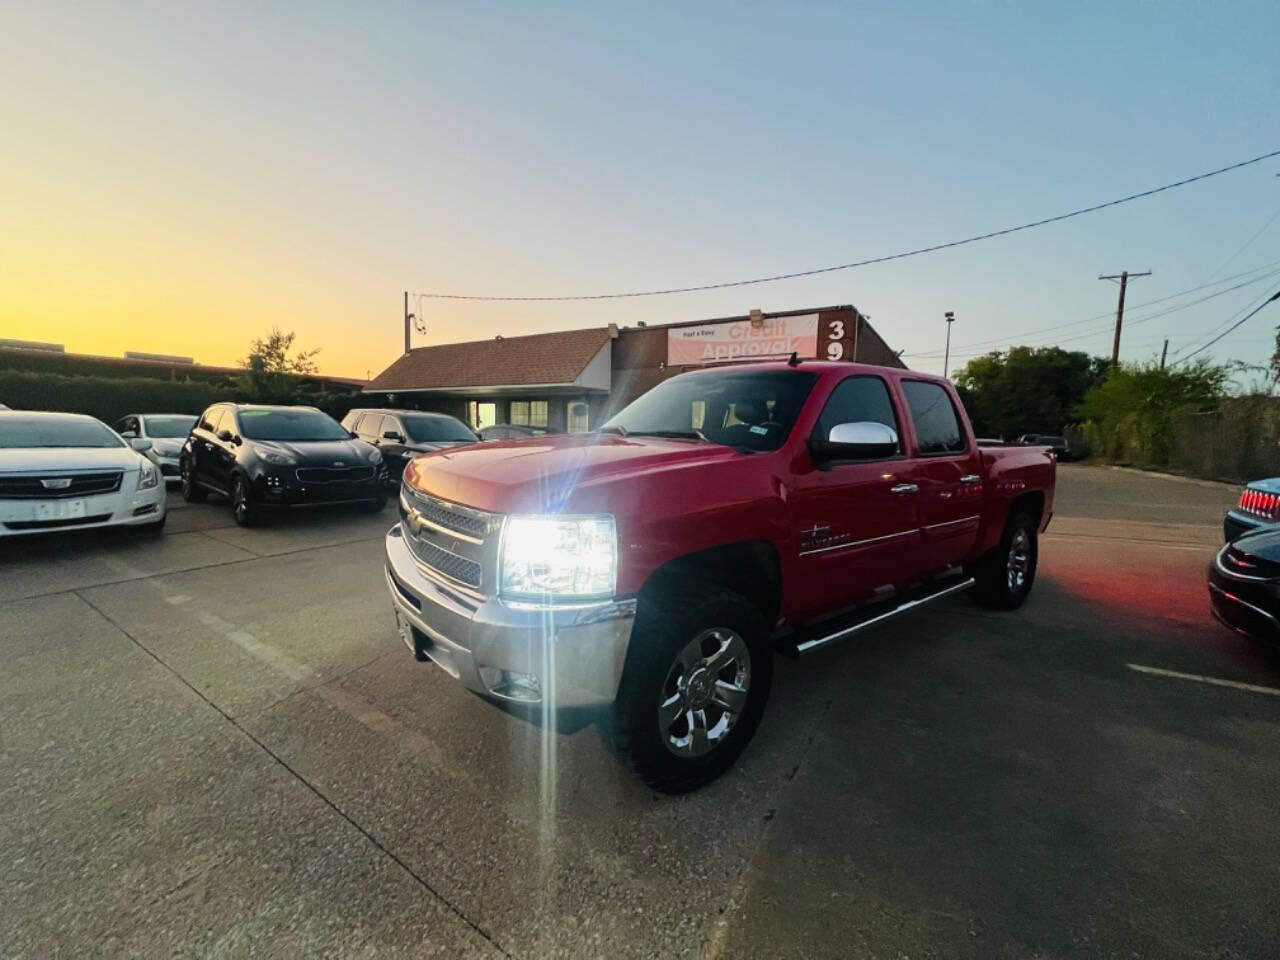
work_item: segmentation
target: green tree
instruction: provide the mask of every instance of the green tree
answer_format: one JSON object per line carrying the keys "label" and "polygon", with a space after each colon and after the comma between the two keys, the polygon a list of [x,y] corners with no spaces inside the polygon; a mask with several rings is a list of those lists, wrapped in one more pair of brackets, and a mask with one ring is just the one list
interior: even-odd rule
{"label": "green tree", "polygon": [[249,352],[242,362],[246,370],[241,387],[250,394],[269,402],[286,402],[295,398],[303,386],[298,377],[317,374],[318,366],[314,358],[319,352],[319,348],[309,351],[297,350],[291,354],[296,336],[293,332],[285,332],[273,327],[268,336],[253,341]]}
{"label": "green tree", "polygon": [[1064,425],[1075,419],[1075,410],[1089,390],[1106,378],[1107,362],[1102,358],[1090,357],[1087,353],[1052,347],[1041,348],[1018,346],[1005,353],[997,351],[971,360],[955,375],[954,380],[979,433],[1010,437],[1025,433],[1060,433]]}

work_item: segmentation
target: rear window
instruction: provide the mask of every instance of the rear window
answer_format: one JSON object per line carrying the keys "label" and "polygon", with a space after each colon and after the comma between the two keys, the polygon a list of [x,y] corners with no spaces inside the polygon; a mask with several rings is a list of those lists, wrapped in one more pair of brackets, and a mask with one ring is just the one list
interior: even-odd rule
{"label": "rear window", "polygon": [[48,448],[116,448],[125,444],[120,437],[99,421],[91,419],[7,416],[0,418],[0,448],[9,449]]}
{"label": "rear window", "polygon": [[938,384],[924,381],[904,380],[901,384],[911,415],[917,437],[919,453],[923,455],[932,455],[963,452],[967,445],[957,414],[947,391]]}

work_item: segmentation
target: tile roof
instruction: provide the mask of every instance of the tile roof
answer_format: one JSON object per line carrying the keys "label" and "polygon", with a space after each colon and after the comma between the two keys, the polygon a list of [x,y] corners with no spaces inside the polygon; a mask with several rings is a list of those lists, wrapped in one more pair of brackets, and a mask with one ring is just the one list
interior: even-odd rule
{"label": "tile roof", "polygon": [[366,392],[406,390],[421,390],[514,385],[571,384],[580,376],[586,366],[611,339],[609,328],[602,327],[416,348],[402,356],[374,378],[365,388]]}

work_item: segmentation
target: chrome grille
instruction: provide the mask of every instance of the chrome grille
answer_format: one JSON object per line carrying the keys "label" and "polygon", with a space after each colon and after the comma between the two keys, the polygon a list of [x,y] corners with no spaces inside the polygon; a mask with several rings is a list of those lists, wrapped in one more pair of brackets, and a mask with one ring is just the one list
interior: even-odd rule
{"label": "chrome grille", "polygon": [[29,475],[0,477],[0,499],[60,499],[74,497],[82,497],[114,492],[120,489],[122,478],[122,471],[100,472],[102,473]]}
{"label": "chrome grille", "polygon": [[411,488],[402,486],[399,505],[405,541],[424,571],[463,588],[475,596],[492,595],[496,578],[497,552],[502,517],[452,503]]}

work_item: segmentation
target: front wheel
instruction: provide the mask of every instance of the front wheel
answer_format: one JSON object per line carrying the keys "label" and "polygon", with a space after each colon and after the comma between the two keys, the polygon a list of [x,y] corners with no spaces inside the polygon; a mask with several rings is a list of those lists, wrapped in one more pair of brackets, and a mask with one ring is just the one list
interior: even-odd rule
{"label": "front wheel", "polygon": [[645,782],[664,793],[690,792],[718,777],[733,764],[752,737],[760,721],[772,681],[772,656],[765,619],[752,601],[732,591],[709,586],[704,590],[658,591],[641,603],[615,705],[615,738],[618,749]]}
{"label": "front wheel", "polygon": [[204,502],[207,497],[207,491],[197,483],[194,477],[193,467],[190,461],[184,458],[181,462],[180,469],[180,476],[181,494],[184,500],[189,503],[195,503]]}
{"label": "front wheel", "polygon": [[240,527],[250,527],[256,525],[260,519],[259,510],[253,500],[247,479],[238,474],[232,478],[231,493],[231,502],[234,522]]}
{"label": "front wheel", "polygon": [[386,505],[389,499],[386,493],[380,493],[376,499],[362,503],[361,508],[363,512],[374,514],[382,512]]}
{"label": "front wheel", "polygon": [[975,581],[973,596],[976,602],[998,609],[1011,610],[1020,607],[1027,598],[1035,579],[1038,555],[1037,523],[1027,513],[1019,513],[1010,518],[1000,542],[972,571]]}

